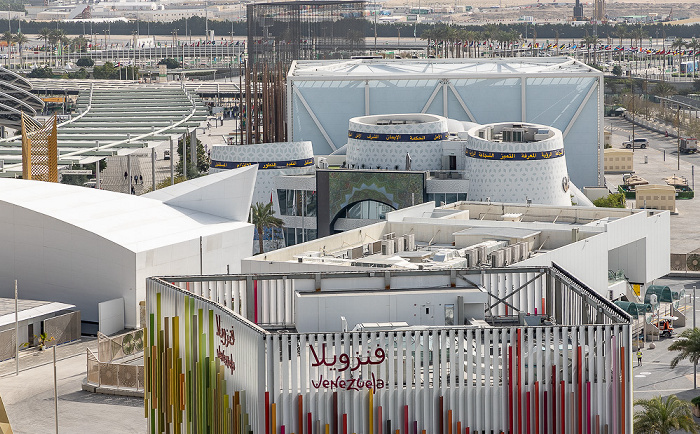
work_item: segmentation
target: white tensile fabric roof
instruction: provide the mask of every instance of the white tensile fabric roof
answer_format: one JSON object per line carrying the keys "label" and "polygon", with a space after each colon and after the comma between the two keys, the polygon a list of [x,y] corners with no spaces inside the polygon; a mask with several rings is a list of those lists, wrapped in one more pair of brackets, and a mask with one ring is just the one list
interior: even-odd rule
{"label": "white tensile fabric roof", "polygon": [[0,223],[4,220],[11,221],[12,217],[6,205],[19,206],[56,219],[111,241],[132,251],[137,252],[234,229],[249,225],[246,221],[257,171],[256,165],[211,175],[156,191],[152,197],[132,195],[63,184],[15,179],[0,179]]}

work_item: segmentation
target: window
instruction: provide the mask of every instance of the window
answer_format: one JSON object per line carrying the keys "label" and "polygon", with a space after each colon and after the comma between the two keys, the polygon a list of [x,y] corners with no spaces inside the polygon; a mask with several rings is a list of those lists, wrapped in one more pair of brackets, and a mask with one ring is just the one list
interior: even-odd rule
{"label": "window", "polygon": [[446,326],[450,326],[454,325],[454,304],[446,304],[445,307],[445,324]]}
{"label": "window", "polygon": [[[348,208],[345,214],[345,218],[352,219],[366,219],[379,220],[385,218],[386,213],[393,211],[393,208],[383,203],[370,200],[366,200],[355,204]],[[343,215],[341,212],[340,216],[342,219]]]}

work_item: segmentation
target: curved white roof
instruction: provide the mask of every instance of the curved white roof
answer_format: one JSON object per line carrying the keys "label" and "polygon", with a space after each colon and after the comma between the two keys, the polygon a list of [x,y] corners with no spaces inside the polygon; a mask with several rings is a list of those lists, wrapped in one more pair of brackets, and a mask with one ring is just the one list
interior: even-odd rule
{"label": "curved white roof", "polygon": [[55,219],[89,232],[135,252],[143,251],[249,225],[246,221],[257,170],[254,165],[200,178],[156,191],[152,197],[132,195],[63,184],[16,179],[0,179],[0,222],[13,220],[11,206],[18,206]]}

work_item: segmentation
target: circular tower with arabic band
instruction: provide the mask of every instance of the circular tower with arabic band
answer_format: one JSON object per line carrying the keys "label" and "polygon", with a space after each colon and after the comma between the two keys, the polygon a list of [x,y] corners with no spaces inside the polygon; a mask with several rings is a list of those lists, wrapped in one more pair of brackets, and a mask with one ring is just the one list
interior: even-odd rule
{"label": "circular tower with arabic band", "polygon": [[472,128],[459,136],[467,139],[466,151],[466,173],[470,180],[468,199],[512,203],[524,203],[529,201],[533,203],[563,206],[571,205],[570,184],[564,152],[563,136],[560,130],[549,126],[527,123],[493,123]]}
{"label": "circular tower with arabic band", "polygon": [[439,169],[442,163],[443,149],[443,142],[448,136],[448,122],[446,118],[437,115],[419,113],[375,115],[350,118],[346,154],[347,167],[357,169],[411,170],[426,171]]}

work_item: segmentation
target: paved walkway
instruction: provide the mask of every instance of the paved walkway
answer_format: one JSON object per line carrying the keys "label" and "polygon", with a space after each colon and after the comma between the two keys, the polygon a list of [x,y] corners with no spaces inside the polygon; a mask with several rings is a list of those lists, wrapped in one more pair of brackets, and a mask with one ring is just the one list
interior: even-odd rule
{"label": "paved walkway", "polygon": [[[635,138],[649,138],[650,148],[644,149],[634,149],[634,169],[636,174],[647,180],[651,184],[660,184],[665,185],[664,178],[674,175],[686,177],[693,188],[693,174],[696,167],[700,168],[700,153],[688,155],[682,155],[680,159],[680,170],[678,165],[677,140],[635,126]],[[677,215],[671,215],[671,253],[690,253],[700,248],[700,232],[697,226],[698,218],[700,218],[700,196],[693,199],[676,201]],[[619,149],[623,141],[628,140],[632,127],[630,123],[618,118],[605,118],[607,131],[612,127],[612,146]],[[622,174],[605,174],[606,184],[611,191],[617,191],[617,186],[622,183]],[[636,207],[635,201],[628,201],[628,207]],[[698,188],[700,188],[700,173],[698,173]]]}
{"label": "paved walkway", "polygon": [[[84,337],[83,341],[57,346],[57,367],[59,431],[65,433],[92,433],[107,434],[146,433],[146,422],[143,416],[143,399],[89,393],[81,390],[81,384],[86,375],[86,348],[97,349],[97,339]],[[53,350],[38,351],[33,349],[20,352],[20,371],[18,376],[15,375],[15,359],[0,362],[0,391],[14,434],[43,434],[55,432],[53,376]]]}

